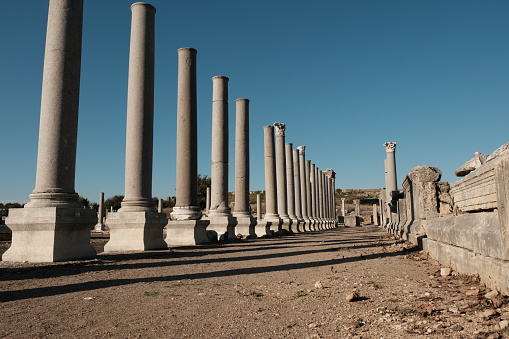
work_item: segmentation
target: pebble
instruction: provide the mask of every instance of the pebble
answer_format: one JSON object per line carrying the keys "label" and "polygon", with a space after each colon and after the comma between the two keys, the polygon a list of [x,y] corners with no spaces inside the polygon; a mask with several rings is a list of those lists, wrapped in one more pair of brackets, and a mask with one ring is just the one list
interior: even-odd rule
{"label": "pebble", "polygon": [[316,287],[314,288],[317,288],[322,289],[323,287],[322,283],[319,281],[317,281],[314,286]]}
{"label": "pebble", "polygon": [[509,325],[509,321],[505,320],[499,322],[500,329],[502,329],[502,330],[507,328]]}
{"label": "pebble", "polygon": [[456,324],[452,326],[451,325],[450,329],[456,331],[462,331],[464,329],[461,325],[457,324]]}
{"label": "pebble", "polygon": [[482,317],[483,317],[487,318],[493,316],[497,314],[497,311],[492,309],[488,309],[486,310],[479,315]]}
{"label": "pebble", "polygon": [[465,294],[468,296],[475,296],[479,294],[479,290],[478,289],[474,289],[472,290],[468,290]]}

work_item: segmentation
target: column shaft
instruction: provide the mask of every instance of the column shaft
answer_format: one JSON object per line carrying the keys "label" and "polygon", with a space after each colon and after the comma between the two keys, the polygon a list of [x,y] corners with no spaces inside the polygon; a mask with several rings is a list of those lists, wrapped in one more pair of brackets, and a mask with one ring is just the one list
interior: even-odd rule
{"label": "column shaft", "polygon": [[30,196],[31,201],[24,207],[41,207],[62,206],[77,207],[78,194],[74,191],[78,119],[82,38],[83,0],[51,0],[49,6],[43,76],[38,151],[36,179],[35,189]]}
{"label": "column shaft", "polygon": [[178,77],[177,120],[176,185],[176,204],[172,213],[173,218],[179,220],[187,220],[198,219],[202,216],[198,206],[197,187],[197,99],[196,74],[196,57],[197,51],[192,48],[181,48],[177,51],[179,56]]}
{"label": "column shaft", "polygon": [[301,198],[301,191],[300,170],[299,153],[298,149],[295,149],[291,152],[293,152],[293,167],[294,175],[293,173],[294,186],[294,190],[295,212],[297,219],[302,219]]}
{"label": "column shaft", "polygon": [[270,217],[280,217],[277,213],[277,203],[276,180],[275,155],[274,136],[274,126],[264,126],[264,147],[265,171],[266,205],[265,218]]}
{"label": "column shaft", "polygon": [[209,214],[213,213],[229,214],[230,210],[228,206],[228,82],[229,78],[222,76],[213,77],[212,130],[212,150],[211,181],[211,204]]}
{"label": "column shaft", "polygon": [[236,99],[236,125],[235,148],[235,201],[234,214],[243,214],[250,215],[249,198],[249,181],[250,177],[249,164],[249,99]]}
{"label": "column shaft", "polygon": [[278,213],[281,218],[288,218],[287,203],[287,189],[286,166],[285,139],[285,124],[281,123],[274,123],[276,134],[275,140],[276,154],[276,165],[277,199],[277,207]]}
{"label": "column shaft", "polygon": [[293,165],[294,167],[293,153],[292,151],[293,147],[293,143],[285,143],[286,170],[287,194],[287,199],[288,213],[291,219],[297,219],[295,209],[295,198],[294,177],[294,170]]}
{"label": "column shaft", "polygon": [[132,16],[128,85],[127,119],[126,126],[126,157],[125,180],[125,194],[122,204],[122,210],[139,211],[156,211],[151,201],[152,193],[153,134],[154,98],[154,68],[155,46],[154,32],[155,26],[155,7],[142,3],[136,3],[131,6]]}

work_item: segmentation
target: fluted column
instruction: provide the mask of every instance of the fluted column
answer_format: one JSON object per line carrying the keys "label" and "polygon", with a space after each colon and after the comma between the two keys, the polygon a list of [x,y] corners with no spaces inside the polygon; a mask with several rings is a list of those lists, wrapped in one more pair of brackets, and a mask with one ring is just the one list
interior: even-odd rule
{"label": "fluted column", "polygon": [[323,180],[323,174],[321,170],[320,171],[318,167],[316,167],[318,185],[317,189],[318,193],[317,204],[318,205],[317,209],[318,213],[317,213],[321,224],[321,228],[324,229],[325,228],[324,205],[324,197],[326,193],[324,189]]}
{"label": "fluted column", "polygon": [[83,0],[50,0],[49,5],[42,87],[37,165],[35,187],[30,197],[30,201],[21,209],[10,209],[6,223],[12,231],[12,239],[11,246],[1,258],[6,261],[50,262],[54,261],[79,259],[93,256],[97,253],[90,244],[90,231],[97,222],[96,210],[82,208],[78,201],[78,195],[75,191],[75,172],[77,141],[82,39]]}
{"label": "fluted column", "polygon": [[177,106],[177,131],[176,172],[176,203],[172,213],[172,218],[176,220],[192,220],[201,218],[201,212],[198,206],[197,185],[197,101],[196,74],[196,59],[197,51],[192,48],[180,48],[178,51],[178,83]]}
{"label": "fluted column", "polygon": [[[249,201],[249,181],[250,177],[249,164],[250,157],[249,148],[249,99],[236,99],[236,125],[235,148],[235,203],[233,216],[237,218],[236,233],[247,235],[253,237],[257,236],[255,229],[256,221],[252,216]],[[259,212],[257,208],[257,216]]]}
{"label": "fluted column", "polygon": [[293,150],[293,143],[285,143],[286,170],[287,195],[287,199],[288,213],[290,218],[292,222],[291,227],[291,232],[296,232],[298,222],[295,210],[295,199],[294,176],[294,169]]}

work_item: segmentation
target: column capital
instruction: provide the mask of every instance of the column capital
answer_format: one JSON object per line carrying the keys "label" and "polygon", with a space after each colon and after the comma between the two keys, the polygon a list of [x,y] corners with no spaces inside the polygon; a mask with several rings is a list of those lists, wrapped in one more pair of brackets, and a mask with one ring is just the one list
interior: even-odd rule
{"label": "column capital", "polygon": [[275,127],[276,131],[276,136],[285,136],[285,133],[286,125],[283,123],[276,122],[272,125]]}
{"label": "column capital", "polygon": [[386,148],[386,151],[387,153],[392,152],[394,153],[396,148],[396,144],[398,144],[395,142],[386,142],[382,145]]}
{"label": "column capital", "polygon": [[302,145],[302,146],[297,147],[298,152],[299,150],[299,155],[305,155],[305,150],[306,146]]}

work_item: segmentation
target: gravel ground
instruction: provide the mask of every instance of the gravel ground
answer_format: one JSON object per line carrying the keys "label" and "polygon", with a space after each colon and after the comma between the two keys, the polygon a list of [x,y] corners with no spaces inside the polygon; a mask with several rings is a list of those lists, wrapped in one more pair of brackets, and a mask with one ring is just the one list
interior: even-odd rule
{"label": "gravel ground", "polygon": [[[508,338],[509,307],[507,298],[484,288],[476,278],[455,274],[443,276],[439,265],[410,244],[396,240],[377,227],[362,226],[261,239],[242,240],[205,246],[179,247],[164,251],[132,252],[101,254],[94,260],[45,264],[13,263],[0,262],[0,337],[13,338],[254,338],[415,338],[425,336],[431,338]],[[100,254],[107,239],[98,237],[91,240]],[[9,242],[1,242],[0,254],[8,248]]]}

